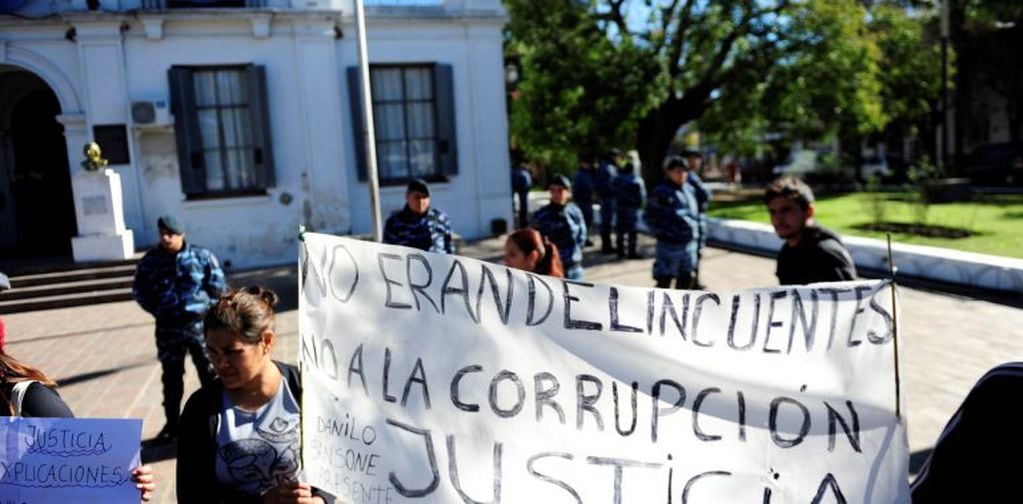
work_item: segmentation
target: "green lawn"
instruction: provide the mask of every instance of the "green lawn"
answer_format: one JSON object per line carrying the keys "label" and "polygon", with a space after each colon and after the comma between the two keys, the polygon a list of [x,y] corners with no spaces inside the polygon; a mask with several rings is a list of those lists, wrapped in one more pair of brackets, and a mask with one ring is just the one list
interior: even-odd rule
{"label": "green lawn", "polygon": [[[963,238],[932,238],[903,234],[892,234],[893,242],[917,244],[1019,258],[1023,258],[1023,195],[977,195],[973,201],[929,205],[926,224],[968,229],[973,235]],[[871,223],[871,203],[875,196],[883,202],[885,222],[914,223],[914,207],[909,193],[854,193],[819,198],[816,204],[818,223],[842,234],[884,239],[886,233],[856,229],[855,226]],[[742,202],[712,202],[710,216],[769,223],[768,215],[760,199]]]}

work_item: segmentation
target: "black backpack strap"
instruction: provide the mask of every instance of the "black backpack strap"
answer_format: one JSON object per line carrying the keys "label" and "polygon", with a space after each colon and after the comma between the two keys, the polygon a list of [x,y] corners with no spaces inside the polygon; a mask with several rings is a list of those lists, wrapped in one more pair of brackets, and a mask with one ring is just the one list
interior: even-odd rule
{"label": "black backpack strap", "polygon": [[302,389],[300,374],[296,366],[275,361],[287,383],[289,388],[296,399],[301,405]]}
{"label": "black backpack strap", "polygon": [[222,389],[221,383],[218,378],[210,387],[205,387],[200,390],[205,394],[204,401],[206,403],[209,414],[208,419],[209,439],[216,439],[217,431],[219,427],[220,412],[222,405],[221,393]]}

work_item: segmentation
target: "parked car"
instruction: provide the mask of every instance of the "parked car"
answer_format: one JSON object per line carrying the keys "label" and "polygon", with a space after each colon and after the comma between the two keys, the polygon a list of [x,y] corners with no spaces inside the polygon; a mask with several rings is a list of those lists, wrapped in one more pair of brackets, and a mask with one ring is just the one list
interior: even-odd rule
{"label": "parked car", "polygon": [[860,174],[864,179],[868,179],[873,176],[883,177],[889,177],[892,173],[887,162],[884,158],[877,156],[865,158],[860,166]]}
{"label": "parked car", "polygon": [[791,175],[801,177],[818,169],[818,152],[811,150],[793,150],[787,159],[786,163],[775,166],[772,171],[775,176],[786,175]]}
{"label": "parked car", "polygon": [[961,171],[962,175],[970,178],[974,184],[989,185],[1023,185],[1023,142],[1006,142],[981,145],[972,150],[965,160]]}

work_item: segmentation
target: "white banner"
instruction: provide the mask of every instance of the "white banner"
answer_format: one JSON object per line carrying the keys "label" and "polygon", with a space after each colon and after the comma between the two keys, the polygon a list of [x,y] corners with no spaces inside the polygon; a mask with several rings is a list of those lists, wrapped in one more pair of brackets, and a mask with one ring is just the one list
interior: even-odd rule
{"label": "white banner", "polygon": [[0,503],[36,504],[57,502],[92,503],[139,503],[140,492],[131,478],[131,471],[138,466],[142,421],[138,419],[97,419],[29,418],[12,417],[0,420]]}
{"label": "white banner", "polygon": [[303,463],[310,482],[353,503],[436,502],[539,503],[908,502],[906,426],[895,415],[894,350],[890,284],[868,281],[722,292],[679,291],[582,283],[538,276],[481,261],[306,232],[300,261],[300,360],[303,371]]}

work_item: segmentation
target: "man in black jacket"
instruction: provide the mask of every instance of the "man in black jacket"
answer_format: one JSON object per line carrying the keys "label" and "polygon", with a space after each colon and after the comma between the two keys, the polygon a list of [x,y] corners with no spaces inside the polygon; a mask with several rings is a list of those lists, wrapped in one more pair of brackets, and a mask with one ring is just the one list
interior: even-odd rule
{"label": "man in black jacket", "polygon": [[815,209],[813,192],[805,183],[795,177],[785,176],[772,182],[767,188],[763,198],[771,217],[772,224],[778,236],[785,242],[777,257],[777,275],[782,285],[799,285],[820,282],[855,280],[856,272],[852,259],[837,235],[829,230],[817,226],[814,220]]}

